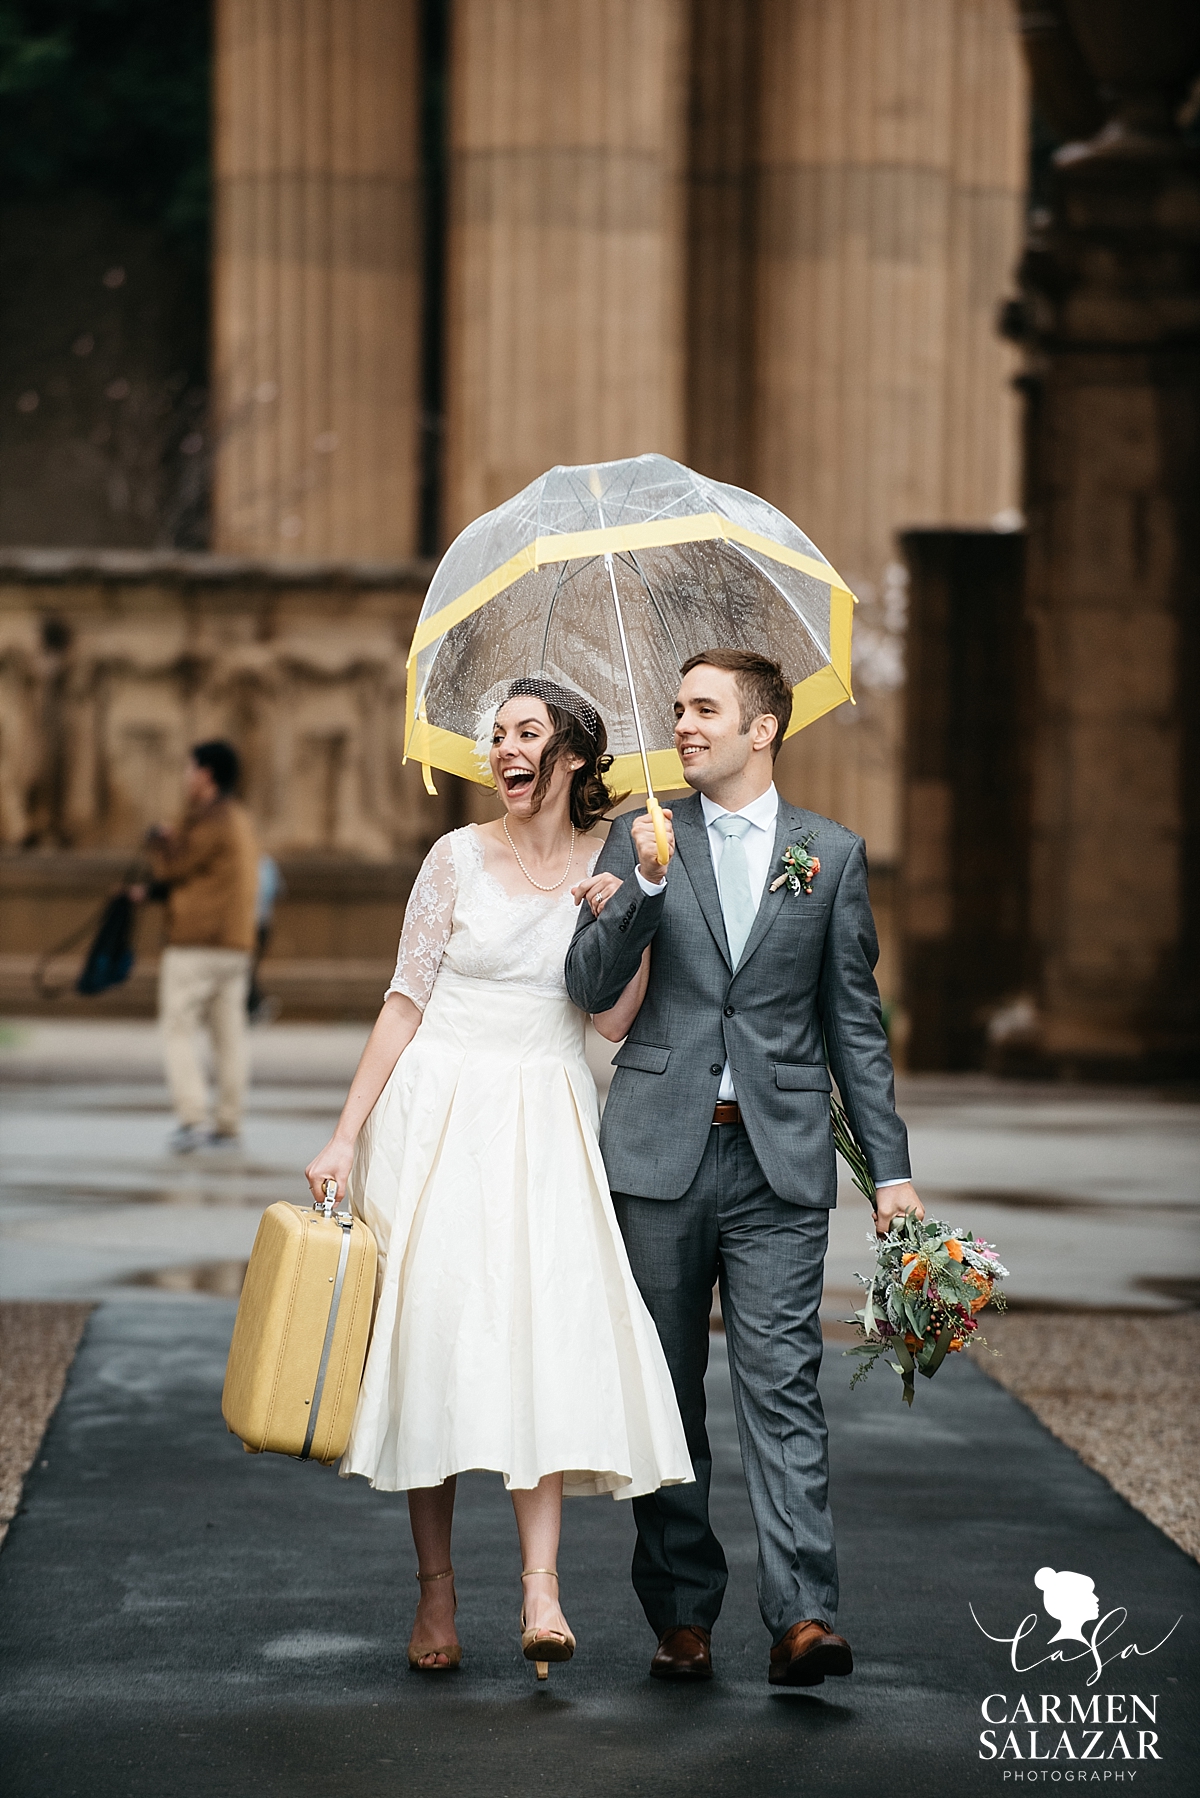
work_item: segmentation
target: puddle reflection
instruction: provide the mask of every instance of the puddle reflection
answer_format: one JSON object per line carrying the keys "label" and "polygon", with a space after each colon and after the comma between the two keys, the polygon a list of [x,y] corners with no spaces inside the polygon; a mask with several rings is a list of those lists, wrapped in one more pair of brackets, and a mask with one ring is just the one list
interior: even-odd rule
{"label": "puddle reflection", "polygon": [[140,1287],[172,1292],[198,1292],[216,1296],[236,1298],[240,1296],[248,1262],[240,1259],[191,1263],[140,1272],[121,1282],[124,1286]]}
{"label": "puddle reflection", "polygon": [[1131,1203],[1136,1204],[1138,1216],[1150,1212],[1200,1214],[1200,1202],[1187,1199],[1161,1199],[1141,1200],[1119,1195],[1108,1198],[1021,1190],[959,1187],[945,1188],[923,1183],[921,1189],[927,1200],[934,1199],[941,1205],[992,1205],[1008,1209],[1050,1212],[1080,1212],[1115,1215]]}
{"label": "puddle reflection", "polygon": [[209,1185],[181,1185],[150,1188],[119,1188],[81,1185],[61,1186],[13,1185],[0,1189],[0,1199],[34,1201],[40,1204],[85,1205],[141,1205],[166,1207],[217,1208],[263,1208],[281,1198],[302,1202],[304,1185],[300,1181],[301,1199],[296,1199],[296,1181],[289,1181],[285,1184],[276,1180],[268,1186],[253,1186],[232,1181]]}
{"label": "puddle reflection", "polygon": [[1193,1309],[1200,1308],[1200,1276],[1146,1276],[1137,1276],[1132,1283],[1136,1289],[1174,1302],[1180,1306]]}

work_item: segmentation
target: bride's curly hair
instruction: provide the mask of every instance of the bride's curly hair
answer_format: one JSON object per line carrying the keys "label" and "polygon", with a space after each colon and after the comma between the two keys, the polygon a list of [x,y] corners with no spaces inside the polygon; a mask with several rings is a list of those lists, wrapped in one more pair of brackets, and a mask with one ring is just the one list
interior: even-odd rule
{"label": "bride's curly hair", "polygon": [[614,760],[607,752],[607,732],[599,713],[578,694],[543,676],[529,676],[512,681],[502,705],[520,696],[536,697],[546,708],[553,731],[541,754],[538,773],[531,795],[531,815],[539,812],[555,765],[564,756],[578,757],[583,765],[572,776],[569,800],[570,821],[581,834],[588,831],[627,795],[611,793],[604,779]]}

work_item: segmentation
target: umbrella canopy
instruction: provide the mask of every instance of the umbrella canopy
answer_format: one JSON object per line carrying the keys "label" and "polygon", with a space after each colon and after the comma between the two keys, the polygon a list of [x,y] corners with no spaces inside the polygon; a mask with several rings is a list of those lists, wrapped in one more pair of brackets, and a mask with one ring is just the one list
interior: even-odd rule
{"label": "umbrella canopy", "polygon": [[756,650],[779,662],[794,689],[789,735],[850,698],[851,592],[815,546],[783,513],[746,491],[708,479],[663,456],[649,454],[622,461],[553,469],[463,531],[440,561],[424,603],[409,655],[406,756],[489,786],[492,778],[475,742],[481,713],[504,681],[541,672],[581,690],[604,718],[614,761],[614,785],[647,791],[639,724],[653,786],[665,790],[686,786],[673,739],[673,706],[681,664],[695,652],[716,647]]}

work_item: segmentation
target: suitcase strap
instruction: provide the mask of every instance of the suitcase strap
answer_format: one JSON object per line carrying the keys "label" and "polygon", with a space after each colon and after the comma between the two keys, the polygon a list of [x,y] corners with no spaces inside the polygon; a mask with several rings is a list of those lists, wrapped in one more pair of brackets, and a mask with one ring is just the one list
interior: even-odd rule
{"label": "suitcase strap", "polygon": [[333,1343],[350,1248],[352,1220],[335,1215],[335,1220],[341,1227],[342,1235],[332,1297],[305,1439],[299,1459],[309,1459],[312,1447]]}

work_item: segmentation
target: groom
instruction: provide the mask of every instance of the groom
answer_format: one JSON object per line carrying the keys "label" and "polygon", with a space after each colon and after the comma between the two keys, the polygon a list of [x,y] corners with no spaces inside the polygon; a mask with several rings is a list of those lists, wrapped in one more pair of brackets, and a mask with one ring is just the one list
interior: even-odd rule
{"label": "groom", "polygon": [[[633,1501],[638,1533],[632,1581],[659,1642],[650,1670],[657,1678],[710,1679],[710,1638],[727,1582],[726,1560],[707,1516],[711,1469],[704,1392],[712,1285],[719,1278],[742,1459],[758,1536],[758,1597],[773,1642],[768,1676],[772,1685],[811,1686],[853,1669],[850,1645],[833,1632],[839,1585],[827,1491],[827,1432],[816,1384],[822,1345],[819,1316],[829,1211],[836,1202],[835,1154],[830,1123],[831,1069],[878,1188],[878,1231],[903,1209],[923,1214],[909,1175],[906,1131],[894,1108],[892,1068],[873,971],[877,956],[863,841],[844,827],[782,801],[773,783],[773,764],[791,715],[791,691],[777,663],[748,652],[712,649],[685,662],[675,706],[675,738],[688,784],[697,791],[670,812],[675,854],[666,870],[657,861],[653,828],[645,813],[617,817],[597,865],[624,880],[596,919],[585,904],[565,965],[570,997],[589,1013],[613,1006],[651,946],[647,994],[616,1062],[600,1138],[614,1203],[636,1279],[658,1330],[673,1377],[696,1479]],[[809,891],[788,885],[783,855],[793,845],[820,860]]]}

